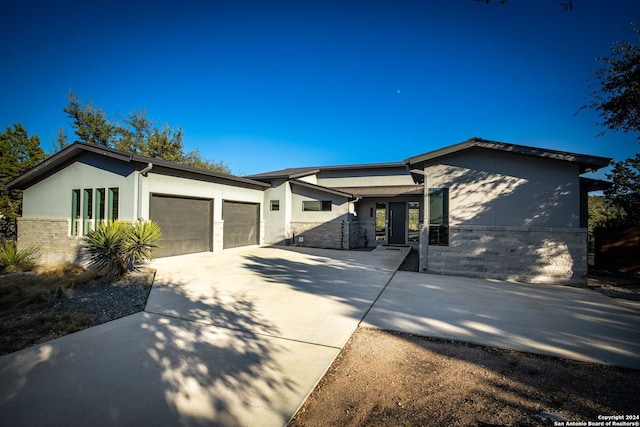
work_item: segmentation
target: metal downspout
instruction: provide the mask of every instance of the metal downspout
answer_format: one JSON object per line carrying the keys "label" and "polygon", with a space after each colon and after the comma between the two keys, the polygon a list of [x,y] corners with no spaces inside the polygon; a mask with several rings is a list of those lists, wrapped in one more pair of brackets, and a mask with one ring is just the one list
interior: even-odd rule
{"label": "metal downspout", "polygon": [[153,163],[149,163],[146,167],[139,172],[138,179],[138,201],[137,205],[138,215],[137,214],[138,220],[143,220],[141,213],[142,209],[142,176],[147,177],[149,171],[151,171],[153,167]]}

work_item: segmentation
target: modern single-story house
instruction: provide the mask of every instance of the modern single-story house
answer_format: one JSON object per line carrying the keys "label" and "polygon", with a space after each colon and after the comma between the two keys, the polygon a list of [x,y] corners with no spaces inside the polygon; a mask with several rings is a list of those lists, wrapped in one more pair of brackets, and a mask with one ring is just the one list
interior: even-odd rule
{"label": "modern single-story house", "polygon": [[48,262],[81,259],[82,236],[98,222],[117,218],[123,220],[154,219],[164,232],[163,247],[158,257],[260,244],[286,244],[345,249],[387,245],[414,245],[420,249],[420,271],[536,282],[585,283],[587,267],[587,192],[598,188],[599,182],[579,175],[607,166],[611,159],[472,138],[468,141],[406,159],[402,162],[293,168],[241,177],[218,173],[94,145],[75,143],[9,183],[10,187],[24,190],[23,215],[18,221],[18,240],[39,243]]}

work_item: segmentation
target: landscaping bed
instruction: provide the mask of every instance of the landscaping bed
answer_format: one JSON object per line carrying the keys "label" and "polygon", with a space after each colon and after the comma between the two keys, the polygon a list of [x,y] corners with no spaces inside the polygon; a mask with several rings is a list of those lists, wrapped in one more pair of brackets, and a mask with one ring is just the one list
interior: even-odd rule
{"label": "landscaping bed", "polygon": [[0,275],[0,355],[6,354],[87,328],[144,310],[155,274],[155,270],[145,269],[130,273],[120,280],[112,282],[103,277],[97,277],[94,273],[75,266],[53,271],[42,271]]}

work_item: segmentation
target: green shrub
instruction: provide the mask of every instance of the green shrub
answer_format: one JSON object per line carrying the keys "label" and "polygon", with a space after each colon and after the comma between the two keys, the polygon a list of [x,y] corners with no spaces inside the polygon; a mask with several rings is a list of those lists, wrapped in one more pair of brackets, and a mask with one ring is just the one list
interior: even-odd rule
{"label": "green shrub", "polygon": [[8,240],[2,239],[0,242],[0,271],[8,273],[31,270],[36,264],[40,255],[40,251],[38,245],[27,245],[19,247],[14,240]]}
{"label": "green shrub", "polygon": [[153,249],[160,247],[157,243],[161,238],[161,232],[159,226],[154,221],[138,221],[132,225],[117,220],[102,223],[96,229],[89,232],[85,239],[87,250],[89,254],[89,266],[99,270],[104,270],[106,274],[119,279],[126,271],[135,269],[141,262],[152,259]]}

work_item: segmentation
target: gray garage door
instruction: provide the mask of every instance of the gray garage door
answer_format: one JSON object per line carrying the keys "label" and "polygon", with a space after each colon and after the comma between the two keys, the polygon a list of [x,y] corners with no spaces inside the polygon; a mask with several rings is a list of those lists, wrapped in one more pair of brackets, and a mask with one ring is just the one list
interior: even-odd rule
{"label": "gray garage door", "polygon": [[224,222],[223,231],[223,249],[257,244],[259,243],[259,204],[227,201],[223,201],[223,218]]}
{"label": "gray garage door", "polygon": [[212,250],[212,200],[199,199],[153,194],[150,199],[150,218],[158,223],[161,229],[163,237],[161,244],[165,247],[154,251],[156,257],[169,256],[208,251]]}

